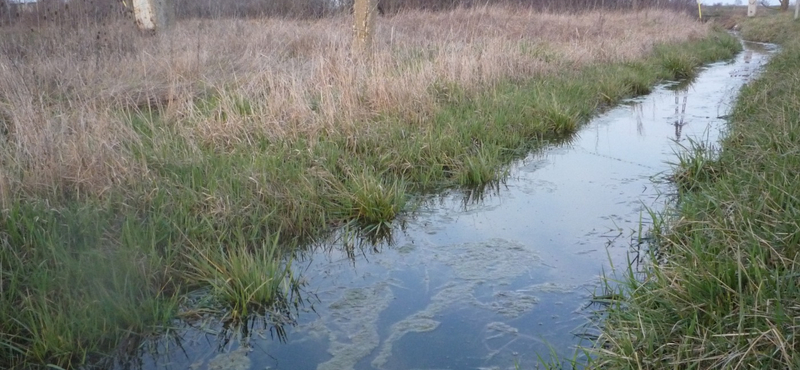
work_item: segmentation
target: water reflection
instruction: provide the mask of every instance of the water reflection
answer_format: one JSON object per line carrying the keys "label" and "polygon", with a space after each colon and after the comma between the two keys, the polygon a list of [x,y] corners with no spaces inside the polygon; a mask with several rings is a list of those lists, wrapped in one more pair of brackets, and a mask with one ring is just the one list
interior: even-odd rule
{"label": "water reflection", "polygon": [[491,181],[485,184],[462,190],[462,202],[463,209],[467,209],[472,205],[479,204],[487,200],[487,197],[495,196],[499,196],[501,185],[505,183],[505,179],[500,179],[502,180]]}
{"label": "water reflection", "polygon": [[689,123],[685,120],[686,114],[686,108],[689,94],[688,93],[688,88],[675,91],[675,112],[674,116],[675,138],[676,142],[680,142],[681,138],[681,134],[684,126]]}
{"label": "water reflection", "polygon": [[630,105],[632,111],[635,117],[636,123],[637,134],[640,136],[645,136],[644,119],[643,120],[644,108],[642,102],[635,102]]}
{"label": "water reflection", "polygon": [[297,326],[299,317],[314,312],[314,305],[320,301],[312,291],[305,289],[307,281],[297,269],[293,269],[290,287],[285,291],[277,291],[269,305],[251,309],[251,313],[243,317],[233,317],[228,314],[229,306],[214,299],[208,288],[200,289],[186,295],[178,311],[177,319],[160,333],[153,336],[132,336],[119,346],[113,357],[87,362],[95,364],[87,368],[124,370],[165,369],[244,370],[251,368],[248,354],[252,348],[249,343],[265,341],[280,343],[288,342],[291,328]]}
{"label": "water reflection", "polygon": [[[171,329],[157,338],[132,338],[120,348],[115,358],[100,361],[93,367],[99,369],[136,370],[157,368],[162,369],[210,369],[225,370],[249,369],[250,360],[246,357],[251,349],[249,342],[265,340],[287,342],[286,326],[294,323],[279,323],[272,319],[258,315],[252,315],[245,320],[225,323],[212,315],[203,319],[183,320],[178,327]],[[205,349],[198,352],[198,347]]]}
{"label": "water reflection", "polygon": [[[755,50],[747,62],[745,54],[732,63],[717,63],[698,76],[693,86],[675,84],[656,88],[650,96],[634,99],[596,118],[569,142],[552,146],[512,164],[507,178],[481,188],[447,192],[422,198],[415,209],[387,228],[371,229],[352,223],[313,243],[295,256],[297,273],[308,283],[302,292],[307,305],[295,306],[294,321],[277,329],[272,322],[224,332],[224,325],[186,325],[178,341],[156,351],[164,356],[140,355],[136,360],[142,369],[212,369],[212,360],[222,353],[233,355],[223,360],[247,358],[252,368],[289,369],[330,369],[493,368],[535,367],[537,353],[546,356],[553,347],[561,358],[573,358],[575,348],[598,335],[594,324],[602,319],[600,302],[592,298],[606,294],[597,276],[644,262],[636,258],[646,246],[647,211],[662,209],[665,190],[652,182],[652,177],[670,169],[665,163],[675,152],[675,140],[685,140],[724,128],[724,115],[734,93],[747,79],[731,78],[747,68],[762,64],[766,55]],[[637,254],[630,260],[631,246]]]}

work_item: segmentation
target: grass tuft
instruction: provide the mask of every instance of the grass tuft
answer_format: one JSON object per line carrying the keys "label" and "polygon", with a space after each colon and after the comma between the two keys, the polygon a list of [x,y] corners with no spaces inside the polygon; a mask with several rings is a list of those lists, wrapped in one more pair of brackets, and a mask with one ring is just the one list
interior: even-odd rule
{"label": "grass tuft", "polygon": [[402,180],[386,181],[367,172],[365,172],[352,176],[345,185],[349,200],[347,207],[352,218],[365,225],[388,225],[404,208],[406,200],[406,185]]}
{"label": "grass tuft", "polygon": [[575,133],[579,125],[579,116],[577,113],[573,113],[561,108],[558,103],[554,103],[546,108],[541,112],[545,124],[552,128],[553,131],[556,135],[563,136],[569,135]]}
{"label": "grass tuft", "polygon": [[665,70],[675,79],[684,79],[693,77],[695,73],[696,63],[691,56],[685,54],[680,52],[673,52],[664,56],[662,64]]}
{"label": "grass tuft", "polygon": [[706,145],[691,143],[688,154],[679,156],[675,177],[682,192],[673,210],[659,216],[658,244],[651,252],[650,265],[638,274],[630,270],[617,283],[622,300],[609,306],[596,352],[595,366],[608,369],[782,369],[797,368],[800,362],[800,286],[797,282],[800,271],[800,191],[798,184],[800,169],[800,87],[800,42],[785,37],[800,32],[800,24],[786,22],[788,15],[755,18],[742,25],[744,35],[748,36],[752,26],[764,30],[764,39],[782,42],[783,50],[771,60],[758,80],[744,87],[732,113],[730,134],[723,140],[719,151],[710,150]]}
{"label": "grass tuft", "polygon": [[714,181],[717,177],[720,171],[717,160],[718,154],[711,144],[698,142],[690,139],[688,146],[680,145],[679,152],[675,154],[677,158],[677,162],[673,163],[674,173],[671,177],[680,192],[691,191],[695,189],[701,184],[706,184]]}
{"label": "grass tuft", "polygon": [[500,148],[490,145],[483,145],[476,150],[474,154],[467,155],[463,162],[463,166],[457,176],[459,183],[467,187],[473,188],[500,181],[504,176],[504,170]]}
{"label": "grass tuft", "polygon": [[291,271],[291,260],[282,262],[277,236],[272,239],[260,246],[252,247],[237,245],[221,245],[217,248],[210,249],[194,247],[185,258],[187,279],[211,288],[211,294],[228,307],[227,316],[233,320],[241,320],[248,317],[251,313],[275,309],[275,305],[285,305],[292,301],[292,296],[296,294],[300,284]]}
{"label": "grass tuft", "polygon": [[550,141],[564,140],[603,106],[642,92],[658,82],[676,77],[665,68],[664,55],[693,55],[693,67],[734,53],[734,38],[682,14],[657,9],[642,13],[590,12],[575,14],[533,13],[501,5],[437,12],[407,11],[382,19],[377,27],[370,62],[355,62],[350,53],[352,22],[346,15],[310,20],[278,19],[190,19],[179,21],[169,33],[153,38],[136,32],[132,23],[92,24],[67,30],[45,22],[33,30],[16,26],[0,28],[0,58],[0,140],[0,224],[0,368],[25,368],[47,364],[68,368],[90,365],[95,355],[107,353],[132,338],[165,330],[190,292],[207,292],[236,319],[293,304],[297,280],[291,270],[291,254],[301,241],[314,241],[334,227],[357,224],[377,238],[386,238],[392,220],[403,211],[409,193],[464,185],[485,190],[503,179],[507,163]]}

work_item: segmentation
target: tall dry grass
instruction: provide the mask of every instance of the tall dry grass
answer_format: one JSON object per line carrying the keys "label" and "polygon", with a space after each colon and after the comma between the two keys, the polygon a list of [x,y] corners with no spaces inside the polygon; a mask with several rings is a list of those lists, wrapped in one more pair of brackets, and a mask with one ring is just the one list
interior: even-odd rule
{"label": "tall dry grass", "polygon": [[138,144],[127,112],[157,108],[165,124],[173,125],[178,135],[192,146],[210,146],[222,149],[255,136],[276,140],[313,138],[334,133],[356,138],[377,115],[395,115],[412,125],[425,125],[454,85],[467,94],[475,94],[500,82],[522,80],[597,63],[628,61],[645,56],[654,45],[702,38],[709,28],[682,14],[653,9],[636,13],[596,12],[577,15],[538,13],[528,9],[495,6],[439,12],[410,11],[379,20],[372,58],[367,62],[353,59],[351,18],[344,16],[316,20],[256,19],[189,20],[180,22],[170,32],[154,37],[139,35],[128,21],[80,27],[7,28],[0,30],[0,121],[5,142],[0,149],[0,185],[4,199],[15,194],[101,196],[111,187],[148,176],[147,168],[131,149]]}
{"label": "tall dry grass", "polygon": [[[105,18],[102,24],[83,18],[25,26],[23,21],[0,30],[0,308],[0,367],[28,368],[33,364],[78,367],[133,336],[155,332],[175,318],[186,291],[209,288],[215,311],[229,309],[233,318],[251,309],[270,310],[293,303],[293,287],[276,285],[262,291],[263,275],[295,284],[287,264],[297,242],[320,239],[328,229],[346,224],[373,241],[390,235],[391,221],[404,207],[408,192],[458,184],[477,187],[500,180],[504,164],[547,139],[569,135],[601,105],[647,91],[657,81],[685,75],[704,62],[730,57],[739,42],[678,14],[652,10],[635,13],[594,12],[577,16],[535,13],[526,8],[484,7],[437,13],[415,11],[380,19],[371,59],[352,56],[352,19],[346,16],[315,20],[257,19],[195,19],[180,22],[167,33],[154,36],[140,35],[130,20]],[[653,46],[698,38],[695,42]]]}

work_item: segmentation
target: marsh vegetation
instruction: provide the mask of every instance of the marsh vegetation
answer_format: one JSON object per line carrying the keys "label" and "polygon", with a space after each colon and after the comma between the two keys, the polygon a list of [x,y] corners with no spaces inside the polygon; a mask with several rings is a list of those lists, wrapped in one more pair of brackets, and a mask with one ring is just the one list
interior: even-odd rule
{"label": "marsh vegetation", "polygon": [[[548,13],[509,5],[434,11],[408,10],[379,21],[372,58],[366,62],[351,57],[351,22],[347,14],[322,18],[183,19],[170,32],[153,36],[139,34],[129,21],[113,18],[80,26],[58,22],[16,23],[0,29],[0,306],[0,367],[17,368],[51,365],[67,368],[92,363],[130,338],[158,333],[177,319],[191,320],[199,312],[216,312],[228,321],[254,314],[285,317],[298,302],[299,279],[292,271],[292,253],[298,245],[346,223],[380,231],[404,209],[412,194],[456,186],[477,186],[502,180],[505,165],[530,149],[572,133],[593,114],[623,98],[646,92],[655,82],[688,76],[704,62],[730,57],[740,46],[733,37],[680,13],[650,8],[639,12],[596,11],[577,14]],[[208,299],[187,299],[187,291],[209,291]]]}
{"label": "marsh vegetation", "polygon": [[652,250],[651,265],[638,273],[631,271],[620,279],[615,296],[624,298],[612,301],[599,343],[597,366],[614,369],[710,368],[721,369],[763,369],[796,368],[800,365],[798,331],[800,289],[797,282],[800,240],[798,178],[798,139],[800,103],[800,86],[796,83],[800,77],[800,46],[795,37],[800,28],[788,13],[748,19],[741,24],[743,38],[781,43],[782,50],[772,59],[759,79],[744,88],[731,115],[729,132],[720,144],[702,143],[694,146],[676,162],[679,197],[673,208],[658,217],[657,239]]}

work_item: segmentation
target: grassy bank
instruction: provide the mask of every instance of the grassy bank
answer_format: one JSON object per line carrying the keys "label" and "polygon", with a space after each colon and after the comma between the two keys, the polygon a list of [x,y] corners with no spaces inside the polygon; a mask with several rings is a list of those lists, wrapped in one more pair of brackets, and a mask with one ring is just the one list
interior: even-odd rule
{"label": "grassy bank", "polygon": [[732,112],[730,134],[722,141],[720,150],[697,149],[685,156],[682,162],[690,165],[676,167],[679,193],[675,217],[662,216],[654,258],[660,261],[637,276],[631,273],[621,285],[619,295],[625,298],[611,304],[600,341],[598,367],[611,369],[787,369],[800,367],[800,285],[797,280],[800,272],[800,196],[797,177],[800,172],[800,45],[796,38],[800,25],[785,14],[744,21],[741,34],[746,38],[780,42],[783,49],[768,65],[759,79],[744,88]]}
{"label": "grassy bank", "polygon": [[[0,149],[0,199],[4,213],[0,223],[0,367],[18,368],[50,364],[67,367],[89,362],[140,335],[159,331],[177,317],[191,320],[199,311],[220,310],[233,319],[288,309],[297,301],[298,280],[291,273],[290,256],[297,241],[313,239],[329,228],[351,224],[379,234],[405,206],[410,194],[456,186],[479,186],[501,180],[508,161],[547,141],[565,138],[597,111],[627,96],[645,93],[658,81],[690,76],[700,64],[729,57],[740,47],[735,39],[684,16],[662,11],[557,15],[493,7],[440,13],[410,12],[381,20],[372,60],[362,64],[349,55],[351,27],[346,17],[311,21],[274,19],[185,21],[165,36],[147,37],[129,31],[125,25],[0,30],[0,119],[4,144]],[[209,299],[187,300],[186,291],[207,290]]]}

